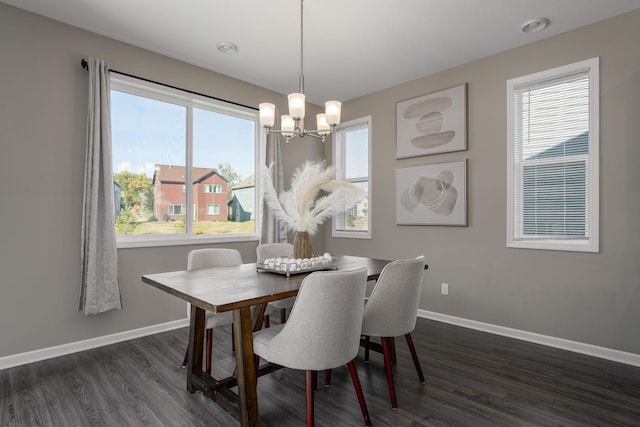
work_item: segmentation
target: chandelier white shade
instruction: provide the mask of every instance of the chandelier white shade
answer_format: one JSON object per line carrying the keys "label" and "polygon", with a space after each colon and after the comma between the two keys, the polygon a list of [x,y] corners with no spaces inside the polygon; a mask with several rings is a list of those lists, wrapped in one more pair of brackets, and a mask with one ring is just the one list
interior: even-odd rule
{"label": "chandelier white shade", "polygon": [[287,142],[296,137],[310,136],[320,139],[324,142],[325,136],[333,132],[336,125],[340,124],[341,112],[341,102],[337,101],[327,101],[325,104],[325,113],[316,114],[316,129],[312,130],[308,130],[304,129],[303,120],[305,116],[305,109],[306,101],[304,93],[303,52],[303,0],[301,0],[300,15],[301,13],[300,26],[300,88],[298,93],[292,93],[288,95],[288,104],[289,114],[281,116],[280,129],[274,128],[275,122],[275,105],[271,103],[263,103],[259,104],[259,113],[261,126],[266,127],[267,133],[272,132],[279,133],[286,137]]}

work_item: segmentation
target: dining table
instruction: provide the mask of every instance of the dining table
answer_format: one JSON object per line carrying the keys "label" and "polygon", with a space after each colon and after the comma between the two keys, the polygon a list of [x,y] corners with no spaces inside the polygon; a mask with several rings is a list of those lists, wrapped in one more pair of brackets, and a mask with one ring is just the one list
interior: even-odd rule
{"label": "dining table", "polygon": [[[296,295],[304,278],[314,272],[305,272],[301,274],[266,271],[254,262],[237,266],[166,272],[142,275],[142,282],[166,292],[191,304],[188,350],[187,389],[192,393],[200,391],[237,419],[242,426],[259,426],[257,390],[257,378],[281,367],[269,363],[257,366],[253,348],[253,332],[261,329],[267,302],[288,298]],[[203,349],[206,311],[213,313],[233,312],[233,341],[235,345],[236,368],[233,374],[225,378],[215,378],[203,370]],[[333,257],[330,269],[348,270],[366,266],[368,280],[376,280],[389,260],[344,255]]]}

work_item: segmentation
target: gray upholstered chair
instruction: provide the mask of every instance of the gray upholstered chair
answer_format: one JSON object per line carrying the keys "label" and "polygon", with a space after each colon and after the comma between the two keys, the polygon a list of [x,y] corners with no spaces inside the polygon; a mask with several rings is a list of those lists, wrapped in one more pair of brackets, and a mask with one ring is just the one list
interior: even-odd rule
{"label": "gray upholstered chair", "polygon": [[[243,262],[240,252],[234,249],[220,248],[206,248],[189,251],[188,260],[187,270],[194,270],[217,267],[228,267],[241,265]],[[232,312],[216,313],[206,312],[206,350],[205,371],[211,375],[212,332],[213,328],[233,324],[233,319]],[[191,315],[191,304],[187,304],[187,315],[189,319]],[[188,356],[186,353],[183,363],[183,367],[187,365],[187,360]]]}
{"label": "gray upholstered chair", "polygon": [[254,333],[254,351],[256,355],[278,365],[306,371],[306,382],[307,426],[312,426],[314,421],[314,403],[313,398],[318,370],[332,369],[347,364],[355,387],[366,426],[371,424],[353,358],[358,354],[360,340],[367,272],[365,267],[355,270],[316,272],[309,275],[303,281],[287,322]]}
{"label": "gray upholstered chair", "polygon": [[[261,261],[267,258],[276,257],[285,257],[293,256],[294,252],[293,245],[289,243],[270,243],[268,244],[262,244],[257,246],[256,250],[257,260]],[[292,308],[295,300],[295,297],[285,299],[271,302],[267,305],[271,308],[279,311],[281,324],[286,322],[286,312]]]}
{"label": "gray upholstered chair", "polygon": [[382,348],[387,379],[393,410],[398,408],[392,372],[391,351],[391,338],[405,336],[420,380],[424,385],[425,381],[417,354],[410,334],[415,328],[425,262],[423,255],[415,259],[393,261],[383,269],[364,307],[362,334],[366,337],[380,337]]}

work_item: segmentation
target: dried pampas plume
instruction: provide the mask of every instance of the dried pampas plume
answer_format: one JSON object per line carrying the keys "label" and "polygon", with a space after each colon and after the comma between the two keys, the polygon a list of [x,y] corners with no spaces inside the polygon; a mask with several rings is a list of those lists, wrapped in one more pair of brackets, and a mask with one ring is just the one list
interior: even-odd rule
{"label": "dried pampas plume", "polygon": [[326,167],[325,162],[317,162],[307,161],[293,173],[290,189],[282,193],[278,199],[271,177],[271,167],[263,166],[262,171],[264,186],[264,199],[268,206],[272,209],[277,217],[285,222],[288,228],[297,231],[305,231],[312,235],[317,231],[319,225],[335,214],[343,212],[352,207],[365,196],[365,192],[359,187],[351,183],[335,179],[335,170],[332,166]]}

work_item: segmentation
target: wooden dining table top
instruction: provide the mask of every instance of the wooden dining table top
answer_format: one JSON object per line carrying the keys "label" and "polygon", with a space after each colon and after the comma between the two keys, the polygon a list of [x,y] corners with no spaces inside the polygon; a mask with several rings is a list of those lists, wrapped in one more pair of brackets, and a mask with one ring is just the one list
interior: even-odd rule
{"label": "wooden dining table top", "polygon": [[[260,271],[254,262],[237,266],[177,271],[162,273],[146,274],[142,276],[142,281],[148,284],[209,311],[214,313],[218,313],[295,296],[304,278],[311,273],[293,274],[289,276],[272,272]],[[375,280],[389,260],[385,260],[354,256],[334,256],[334,262],[338,270],[347,270],[366,266],[368,271],[368,280]]]}

